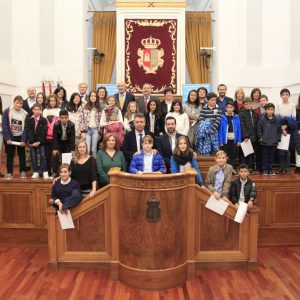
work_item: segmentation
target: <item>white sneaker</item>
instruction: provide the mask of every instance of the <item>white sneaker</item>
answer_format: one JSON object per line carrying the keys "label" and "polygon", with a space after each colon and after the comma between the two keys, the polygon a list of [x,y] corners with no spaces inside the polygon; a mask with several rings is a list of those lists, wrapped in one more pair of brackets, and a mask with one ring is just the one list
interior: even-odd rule
{"label": "white sneaker", "polygon": [[34,172],[31,178],[34,179],[38,179],[39,177],[39,173],[38,172]]}
{"label": "white sneaker", "polygon": [[48,171],[44,172],[43,173],[43,179],[48,180],[50,179],[48,172]]}

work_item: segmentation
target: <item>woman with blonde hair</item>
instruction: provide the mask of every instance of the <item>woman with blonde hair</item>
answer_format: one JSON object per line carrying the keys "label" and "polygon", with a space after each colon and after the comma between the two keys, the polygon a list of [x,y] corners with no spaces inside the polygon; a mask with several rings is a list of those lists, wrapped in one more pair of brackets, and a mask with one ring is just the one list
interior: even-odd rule
{"label": "woman with blonde hair", "polygon": [[235,91],[234,96],[234,100],[235,114],[239,114],[238,113],[243,107],[243,102],[245,98],[245,93],[243,89],[244,88],[238,87]]}
{"label": "woman with blonde hair", "polygon": [[82,196],[84,197],[88,196],[93,197],[96,191],[97,187],[97,182],[98,178],[97,173],[97,168],[96,161],[94,157],[89,155],[87,146],[86,142],[82,141],[76,145],[74,157],[70,164],[72,172],[71,173],[71,178],[75,180],[79,183],[81,191]]}

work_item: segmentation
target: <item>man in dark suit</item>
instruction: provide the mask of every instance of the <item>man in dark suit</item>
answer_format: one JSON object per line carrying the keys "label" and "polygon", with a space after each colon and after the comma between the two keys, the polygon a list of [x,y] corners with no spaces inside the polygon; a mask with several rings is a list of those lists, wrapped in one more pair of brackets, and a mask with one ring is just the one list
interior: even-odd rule
{"label": "man in dark suit", "polygon": [[219,97],[217,97],[217,102],[216,102],[219,108],[222,112],[223,116],[225,114],[226,110],[226,106],[229,101],[233,102],[233,99],[229,97],[226,96],[227,88],[228,87],[224,84],[219,84],[218,87],[218,91]]}
{"label": "man in dark suit", "polygon": [[150,100],[154,100],[157,102],[157,106],[159,106],[160,101],[158,97],[154,96],[151,95],[152,89],[150,84],[148,83],[144,83],[142,90],[143,94],[142,96],[137,97],[136,101],[138,104],[140,114],[141,113],[146,113],[147,111],[147,106]]}
{"label": "man in dark suit", "polygon": [[129,166],[132,158],[135,153],[141,150],[142,150],[142,140],[145,135],[149,135],[153,138],[154,142],[154,149],[155,147],[155,138],[154,134],[146,130],[145,129],[145,125],[146,123],[144,114],[140,113],[137,113],[134,118],[134,124],[135,130],[126,133],[124,137],[123,147],[122,148],[125,158],[127,162],[127,166]]}
{"label": "man in dark suit", "polygon": [[86,83],[82,82],[83,83],[79,83],[78,87],[79,95],[80,93],[80,98],[83,104],[85,104],[88,100],[88,95],[87,91],[88,85]]}
{"label": "man in dark suit", "polygon": [[27,112],[27,117],[31,117],[33,113],[32,110],[33,105],[36,103],[36,88],[32,86],[31,86],[27,88],[27,94],[28,96],[26,100],[23,100],[23,104],[22,108]]}
{"label": "man in dark suit", "polygon": [[167,133],[162,135],[157,139],[156,143],[158,152],[163,156],[166,165],[167,173],[170,173],[170,159],[173,153],[176,144],[176,140],[182,135],[176,132],[176,120],[174,117],[170,116],[168,117],[167,117],[165,121],[165,125],[167,132]]}
{"label": "man in dark suit", "polygon": [[119,92],[113,95],[117,96],[116,97],[122,113],[123,118],[127,110],[127,107],[130,101],[135,101],[135,99],[134,95],[128,92],[126,92],[126,85],[124,81],[120,81],[117,83],[117,87]]}

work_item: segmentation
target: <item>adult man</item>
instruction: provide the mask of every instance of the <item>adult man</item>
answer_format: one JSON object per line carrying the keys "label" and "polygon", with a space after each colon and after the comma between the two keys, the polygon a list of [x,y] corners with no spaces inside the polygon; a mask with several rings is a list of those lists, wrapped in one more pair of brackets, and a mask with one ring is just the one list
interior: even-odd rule
{"label": "adult man", "polygon": [[225,114],[226,110],[226,106],[228,101],[233,101],[233,99],[229,97],[226,96],[227,88],[228,87],[224,84],[219,84],[218,87],[218,91],[219,97],[217,97],[217,102],[216,102],[218,106],[222,113],[223,114]]}
{"label": "adult man", "polygon": [[130,164],[130,162],[134,154],[139,151],[142,150],[142,140],[145,135],[149,135],[153,138],[154,142],[154,149],[155,147],[155,138],[154,134],[146,130],[145,129],[145,125],[146,123],[144,114],[140,113],[137,113],[134,118],[134,124],[135,130],[126,133],[124,137],[123,147],[123,151],[128,167]]}
{"label": "adult man", "polygon": [[176,140],[182,135],[176,132],[176,120],[174,117],[170,116],[168,117],[167,117],[165,121],[165,125],[167,132],[159,137],[156,142],[158,152],[163,156],[166,165],[167,173],[170,173],[170,159],[173,153],[176,144]]}
{"label": "adult man", "polygon": [[144,113],[148,112],[147,111],[147,106],[149,101],[151,100],[155,100],[157,103],[158,106],[159,104],[159,98],[151,95],[152,89],[150,84],[145,82],[142,89],[143,95],[139,97],[137,97],[136,102],[138,103],[139,111],[139,112]]}
{"label": "adult man", "polygon": [[82,82],[83,83],[79,83],[78,88],[80,96],[81,101],[84,103],[86,103],[88,99],[88,96],[87,91],[88,85],[86,83]]}
{"label": "adult man", "polygon": [[36,88],[33,86],[31,86],[27,88],[27,94],[28,96],[26,100],[23,100],[23,104],[22,108],[27,112],[27,116],[29,117],[32,116],[33,113],[31,109],[36,102]]}
{"label": "adult man", "polygon": [[126,85],[124,81],[120,81],[117,83],[117,87],[119,92],[113,95],[117,96],[116,97],[120,107],[123,116],[123,118],[127,110],[128,103],[131,101],[135,101],[135,99],[134,95],[128,92],[126,92]]}

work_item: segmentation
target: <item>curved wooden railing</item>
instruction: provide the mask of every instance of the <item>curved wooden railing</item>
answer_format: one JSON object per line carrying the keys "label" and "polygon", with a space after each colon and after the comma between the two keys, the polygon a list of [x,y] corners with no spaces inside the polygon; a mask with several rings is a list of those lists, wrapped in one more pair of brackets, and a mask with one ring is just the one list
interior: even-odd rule
{"label": "curved wooden railing", "polygon": [[[258,209],[254,208],[250,210],[242,225],[232,222],[237,208],[230,204],[224,216],[217,215],[204,207],[209,196],[207,192],[201,190],[195,183],[196,172],[192,169],[188,170],[184,173],[165,175],[161,174],[135,175],[122,172],[118,169],[114,169],[109,173],[111,180],[110,185],[98,191],[94,197],[85,199],[81,204],[71,210],[75,225],[75,229],[62,231],[55,210],[51,208],[47,209],[49,257],[49,265],[56,267],[66,264],[83,263],[93,264],[110,263],[111,279],[119,280],[128,285],[146,289],[163,289],[175,286],[194,276],[196,266],[199,264],[204,267],[215,267],[216,264],[229,266],[244,265],[252,265],[256,263]],[[157,208],[160,207],[160,220],[154,221],[159,215]],[[154,202],[154,208],[149,204]]]}

